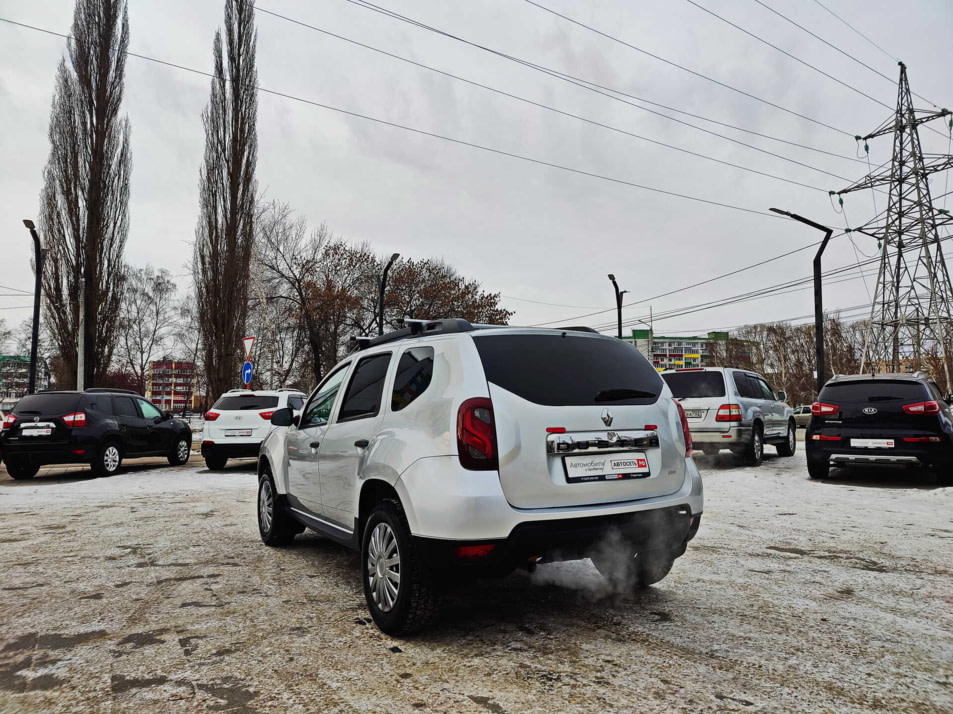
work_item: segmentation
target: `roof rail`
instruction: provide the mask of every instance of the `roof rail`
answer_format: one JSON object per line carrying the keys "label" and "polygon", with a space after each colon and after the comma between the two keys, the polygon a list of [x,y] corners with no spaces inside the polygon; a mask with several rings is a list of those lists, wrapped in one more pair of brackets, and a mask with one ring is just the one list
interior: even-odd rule
{"label": "roof rail", "polygon": [[227,393],[240,392],[250,391],[244,388],[232,388],[234,389],[229,389]]}
{"label": "roof rail", "polygon": [[565,326],[557,328],[554,329],[565,331],[585,332],[588,333],[601,334],[596,330],[587,326]]}
{"label": "roof rail", "polygon": [[474,327],[467,321],[460,318],[436,320],[421,320],[405,318],[402,322],[407,326],[398,330],[366,340],[357,337],[357,351],[399,340],[416,337],[427,334],[446,334],[468,332],[473,331]]}
{"label": "roof rail", "polygon": [[283,387],[274,391],[281,392],[291,392],[304,393],[301,390],[293,388]]}
{"label": "roof rail", "polygon": [[92,388],[83,389],[85,393],[116,393],[131,394],[139,396],[143,396],[139,392],[132,390],[116,388],[107,388],[103,387],[97,388]]}

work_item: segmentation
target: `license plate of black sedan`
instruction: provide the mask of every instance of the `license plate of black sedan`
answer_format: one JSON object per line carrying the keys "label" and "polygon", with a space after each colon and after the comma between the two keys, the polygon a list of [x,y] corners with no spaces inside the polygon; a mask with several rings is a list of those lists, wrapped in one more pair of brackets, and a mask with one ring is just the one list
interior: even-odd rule
{"label": "license plate of black sedan", "polygon": [[645,452],[621,452],[621,453],[569,456],[563,457],[567,483],[578,483],[600,481],[610,481],[641,478],[649,478],[651,474],[647,458]]}

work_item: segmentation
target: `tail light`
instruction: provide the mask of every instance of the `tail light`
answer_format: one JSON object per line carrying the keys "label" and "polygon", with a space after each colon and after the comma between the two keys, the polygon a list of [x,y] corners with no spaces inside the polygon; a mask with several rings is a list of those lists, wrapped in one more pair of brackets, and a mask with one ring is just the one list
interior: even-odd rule
{"label": "tail light", "polygon": [[82,427],[86,426],[86,416],[84,412],[80,411],[63,416],[62,420],[67,427]]}
{"label": "tail light", "polygon": [[902,408],[903,412],[907,414],[918,415],[934,415],[940,413],[940,407],[937,401],[928,401],[905,405]]}
{"label": "tail light", "polygon": [[462,403],[458,410],[457,429],[457,444],[461,465],[468,470],[493,470],[499,467],[492,402],[487,398],[473,398]]}
{"label": "tail light", "polygon": [[839,406],[818,402],[814,402],[811,407],[811,414],[814,416],[823,416],[836,414],[839,410]]}
{"label": "tail light", "polygon": [[937,436],[923,436],[919,437],[903,437],[903,442],[917,442],[938,443],[942,442],[942,438]]}
{"label": "tail light", "polygon": [[677,408],[680,422],[685,443],[685,457],[689,459],[692,455],[693,442],[686,415],[681,403],[676,400],[674,402]]}
{"label": "tail light", "polygon": [[813,434],[811,437],[812,440],[819,441],[841,441],[842,437],[841,436],[818,434]]}
{"label": "tail light", "polygon": [[275,410],[271,410],[267,411],[259,412],[259,415],[262,419],[266,420],[270,420]]}
{"label": "tail light", "polygon": [[740,422],[743,418],[743,413],[740,405],[731,403],[722,405],[718,408],[716,415],[716,422]]}
{"label": "tail light", "polygon": [[218,412],[210,411],[205,413],[204,417],[206,421],[215,421],[220,415]]}
{"label": "tail light", "polygon": [[495,548],[495,544],[487,544],[483,545],[459,546],[455,549],[457,558],[465,560],[472,560],[482,558],[486,556]]}
{"label": "tail light", "polygon": [[6,430],[13,427],[12,426],[16,423],[17,419],[13,413],[6,415],[2,422],[2,430]]}

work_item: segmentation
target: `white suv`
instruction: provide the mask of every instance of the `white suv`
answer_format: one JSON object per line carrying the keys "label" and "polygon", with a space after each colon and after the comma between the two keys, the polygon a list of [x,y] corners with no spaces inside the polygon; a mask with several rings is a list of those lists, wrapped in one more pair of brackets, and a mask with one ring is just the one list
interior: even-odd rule
{"label": "white suv", "polygon": [[228,458],[257,457],[263,439],[275,428],[271,422],[272,415],[277,409],[289,408],[295,411],[300,410],[306,397],[301,391],[287,389],[271,390],[256,390],[232,389],[220,397],[205,415],[201,452],[209,469],[218,470],[224,468]]}
{"label": "white suv", "polygon": [[272,433],[263,443],[259,464],[258,524],[265,544],[284,545],[307,527],[359,552],[365,597],[374,620],[385,633],[400,635],[421,631],[436,612],[440,587],[457,576],[498,575],[552,561],[591,558],[598,570],[620,588],[642,587],[662,580],[698,530],[703,503],[701,478],[691,456],[691,439],[682,410],[652,366],[626,342],[587,331],[473,326],[464,320],[408,321],[409,327],[362,343],[360,349],[337,365],[312,393],[298,418],[289,409],[274,412],[272,423],[289,427]]}

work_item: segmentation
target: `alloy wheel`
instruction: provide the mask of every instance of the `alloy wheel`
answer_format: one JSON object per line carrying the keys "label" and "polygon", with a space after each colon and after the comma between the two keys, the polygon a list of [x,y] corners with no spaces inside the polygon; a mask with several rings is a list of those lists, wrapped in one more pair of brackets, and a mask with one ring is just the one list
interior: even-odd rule
{"label": "alloy wheel", "polygon": [[179,441],[177,449],[177,457],[180,462],[184,463],[188,460],[190,453],[190,444],[184,439]]}
{"label": "alloy wheel", "polygon": [[398,597],[400,586],[400,555],[395,534],[387,523],[378,523],[372,533],[368,544],[367,569],[369,584],[374,602],[384,613],[392,610]]}
{"label": "alloy wheel", "polygon": [[114,472],[118,467],[120,460],[119,449],[114,445],[108,445],[103,456],[103,465],[108,474]]}
{"label": "alloy wheel", "polygon": [[271,529],[273,519],[274,497],[270,481],[265,478],[261,483],[259,494],[259,515],[262,531],[266,533]]}

